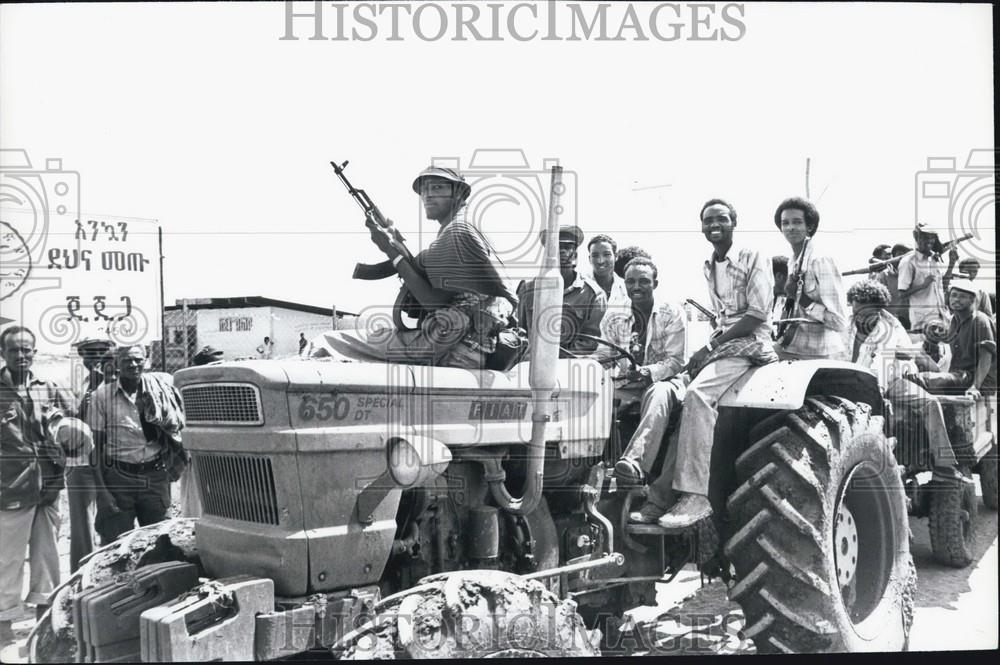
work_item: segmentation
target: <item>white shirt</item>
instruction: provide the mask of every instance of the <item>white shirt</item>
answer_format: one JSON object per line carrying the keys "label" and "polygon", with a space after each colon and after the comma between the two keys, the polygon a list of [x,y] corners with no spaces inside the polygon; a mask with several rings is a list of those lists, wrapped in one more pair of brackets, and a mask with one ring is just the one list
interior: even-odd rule
{"label": "white shirt", "polygon": [[[879,319],[874,328],[860,345],[855,363],[875,374],[883,391],[902,375],[904,368],[916,373],[918,366],[911,360],[896,359],[896,351],[910,351],[910,355],[914,355],[921,345],[912,343],[906,330],[896,318],[884,310],[879,313]],[[848,357],[853,353],[854,345],[857,335],[857,331],[852,315],[846,341]]]}

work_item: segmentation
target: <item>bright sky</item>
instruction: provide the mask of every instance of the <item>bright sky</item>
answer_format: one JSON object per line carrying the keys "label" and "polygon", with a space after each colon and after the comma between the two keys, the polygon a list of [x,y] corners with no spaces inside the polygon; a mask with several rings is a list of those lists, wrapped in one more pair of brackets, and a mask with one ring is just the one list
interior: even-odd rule
{"label": "bright sky", "polygon": [[[309,41],[311,22],[296,23],[297,41],[283,41],[285,4],[98,4],[69,4],[0,6],[0,146],[26,149],[36,165],[53,156],[80,173],[84,214],[159,219],[164,231],[166,299],[260,295],[355,311],[394,301],[396,281],[367,283],[350,280],[355,261],[378,261],[359,214],[327,162],[350,159],[348,174],[405,231],[416,249],[421,219],[410,181],[433,157],[459,157],[464,169],[477,149],[520,149],[539,170],[544,158],[557,157],[573,179],[580,204],[563,218],[580,224],[589,236],[602,232],[649,249],[661,266],[661,289],[668,297],[707,300],[699,268],[710,248],[699,232],[698,209],[711,196],[727,197],[739,211],[738,237],[771,255],[788,251],[772,220],[774,208],[786,196],[805,193],[805,158],[812,158],[811,193],[823,216],[818,239],[844,269],[863,266],[876,243],[909,242],[915,214],[915,179],[930,157],[955,157],[960,172],[971,149],[994,147],[991,9],[988,5],[746,4],[744,38],[727,42],[463,41]],[[995,189],[990,177],[963,179],[988,202],[958,224],[981,235],[976,247],[962,246],[995,270]],[[489,210],[483,226],[500,249],[517,247],[528,231],[526,208],[501,200]],[[331,10],[325,32],[336,33]]]}

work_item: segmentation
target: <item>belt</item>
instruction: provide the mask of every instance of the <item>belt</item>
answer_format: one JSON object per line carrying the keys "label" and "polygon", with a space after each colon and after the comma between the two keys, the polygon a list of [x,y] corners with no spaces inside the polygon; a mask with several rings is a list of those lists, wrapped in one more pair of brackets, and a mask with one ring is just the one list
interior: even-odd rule
{"label": "belt", "polygon": [[155,470],[161,470],[165,469],[162,454],[155,459],[140,463],[132,463],[116,460],[113,462],[115,467],[123,471],[134,474],[140,473],[144,473]]}

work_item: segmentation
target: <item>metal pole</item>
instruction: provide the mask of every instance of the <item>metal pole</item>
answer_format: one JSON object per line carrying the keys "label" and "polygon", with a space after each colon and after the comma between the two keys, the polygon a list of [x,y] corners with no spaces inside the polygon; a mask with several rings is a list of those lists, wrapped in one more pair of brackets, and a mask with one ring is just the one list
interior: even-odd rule
{"label": "metal pole", "polygon": [[810,159],[808,156],[806,160],[805,175],[805,186],[806,198],[810,200]]}
{"label": "metal pole", "polygon": [[184,359],[184,367],[189,366],[190,362],[188,347],[189,340],[188,339],[188,330],[187,319],[188,317],[187,298],[182,299],[182,335]]}
{"label": "metal pole", "polygon": [[164,279],[164,269],[163,240],[162,227],[158,227],[159,259],[160,268],[161,328],[161,371],[166,372],[166,346],[167,342],[165,312]]}

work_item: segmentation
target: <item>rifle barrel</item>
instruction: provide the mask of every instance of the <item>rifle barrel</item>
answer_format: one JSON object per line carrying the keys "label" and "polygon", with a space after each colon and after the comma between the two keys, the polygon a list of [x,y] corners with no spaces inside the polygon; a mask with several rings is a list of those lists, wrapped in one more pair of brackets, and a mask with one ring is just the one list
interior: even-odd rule
{"label": "rifle barrel", "polygon": [[[870,263],[866,268],[858,269],[842,272],[842,276],[846,276],[864,274],[877,271],[883,267],[897,264],[904,258],[916,252],[912,249],[910,252],[887,260]],[[976,237],[970,233],[949,241],[942,245],[943,251],[948,251],[959,243]]]}

